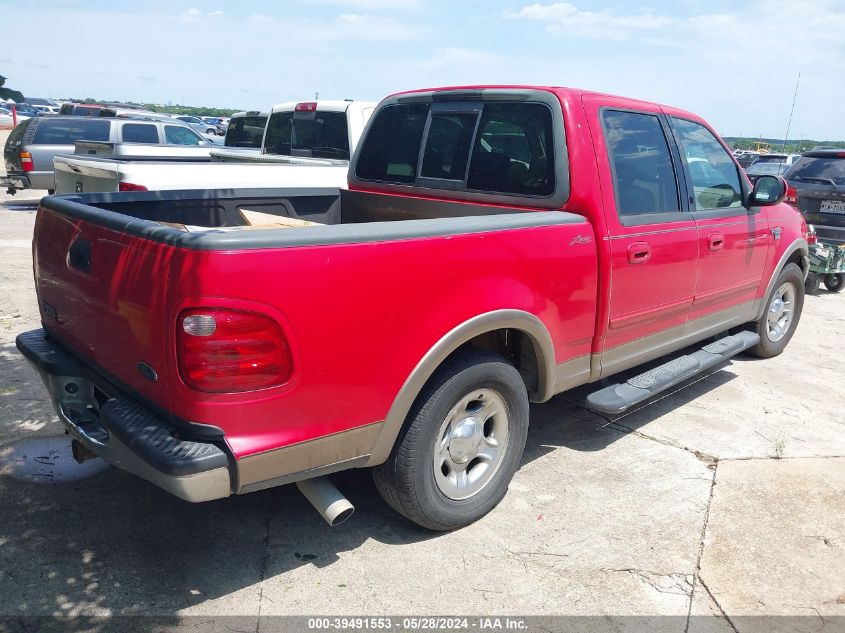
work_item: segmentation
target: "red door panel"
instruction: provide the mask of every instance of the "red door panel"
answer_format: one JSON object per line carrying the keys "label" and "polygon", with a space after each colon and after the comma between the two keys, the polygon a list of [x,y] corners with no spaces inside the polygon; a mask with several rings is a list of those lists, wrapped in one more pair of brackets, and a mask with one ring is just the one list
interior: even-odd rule
{"label": "red door panel", "polygon": [[632,111],[630,101],[605,96],[585,95],[582,101],[595,145],[605,219],[611,247],[609,312],[607,322],[598,324],[596,353],[613,353],[614,349],[677,326],[683,326],[692,307],[698,270],[699,240],[696,224],[691,213],[682,211],[681,187],[677,177],[679,167],[677,157],[670,148],[670,142],[660,107],[636,103],[637,109]]}

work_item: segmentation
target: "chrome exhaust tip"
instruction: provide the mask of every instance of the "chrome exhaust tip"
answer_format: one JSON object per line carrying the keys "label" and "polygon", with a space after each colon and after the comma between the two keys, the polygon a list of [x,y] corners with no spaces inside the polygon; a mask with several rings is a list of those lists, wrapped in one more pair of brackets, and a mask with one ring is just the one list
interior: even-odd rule
{"label": "chrome exhaust tip", "polygon": [[322,476],[297,482],[296,485],[300,491],[330,526],[334,527],[346,521],[354,512],[354,507],[334,485],[326,477]]}

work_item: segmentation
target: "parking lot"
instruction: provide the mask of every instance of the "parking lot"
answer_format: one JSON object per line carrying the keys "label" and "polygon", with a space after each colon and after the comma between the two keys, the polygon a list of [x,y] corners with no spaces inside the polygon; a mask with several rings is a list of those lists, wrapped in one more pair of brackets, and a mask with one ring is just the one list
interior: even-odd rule
{"label": "parking lot", "polygon": [[[292,485],[200,505],[187,504],[141,480],[95,461],[77,466],[39,380],[14,347],[16,334],[39,327],[30,245],[38,193],[11,198],[0,192],[0,509],[0,618],[0,627],[29,626],[25,616],[154,616],[132,620],[133,631],[165,630],[218,621],[222,630],[274,630],[265,616],[300,614],[658,616],[653,628],[670,631],[843,630],[845,617],[845,412],[842,399],[845,296],[823,291],[806,299],[801,323],[786,353],[767,362],[743,358],[650,405],[613,421],[580,408],[581,393],[566,394],[531,408],[531,427],[523,461],[503,502],[482,521],[452,533],[426,533],[387,509],[365,470],[334,476],[334,481],[356,506],[356,514],[343,526],[330,529]],[[70,630],[107,630],[108,619],[64,620]],[[545,630],[572,630],[572,621],[549,620]],[[626,622],[597,621],[616,631]]]}

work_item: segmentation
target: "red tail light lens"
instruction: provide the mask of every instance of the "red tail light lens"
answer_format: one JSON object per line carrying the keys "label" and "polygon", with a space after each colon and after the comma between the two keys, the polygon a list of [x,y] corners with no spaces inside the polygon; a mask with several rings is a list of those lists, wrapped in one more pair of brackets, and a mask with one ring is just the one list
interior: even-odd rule
{"label": "red tail light lens", "polygon": [[783,201],[797,208],[798,206],[798,199],[797,190],[792,186],[788,184],[786,194]]}
{"label": "red tail light lens", "polygon": [[19,154],[22,171],[27,172],[33,171],[34,167],[31,154],[30,152],[22,151]]}
{"label": "red tail light lens", "polygon": [[180,375],[185,383],[196,390],[213,393],[224,393],[248,391],[281,385],[289,380],[292,372],[292,361],[289,346],[279,325],[269,317],[253,312],[211,308],[199,308],[184,311],[177,320],[177,350]]}
{"label": "red tail light lens", "polygon": [[300,102],[302,103],[297,103],[295,107],[295,111],[306,112],[315,112],[317,108],[317,102]]}
{"label": "red tail light lens", "polygon": [[818,242],[816,231],[814,225],[807,225],[804,222],[804,231],[806,239],[808,244],[817,244]]}
{"label": "red tail light lens", "polygon": [[145,186],[131,183],[127,182],[120,182],[118,186],[118,191],[121,192],[145,191],[149,190]]}

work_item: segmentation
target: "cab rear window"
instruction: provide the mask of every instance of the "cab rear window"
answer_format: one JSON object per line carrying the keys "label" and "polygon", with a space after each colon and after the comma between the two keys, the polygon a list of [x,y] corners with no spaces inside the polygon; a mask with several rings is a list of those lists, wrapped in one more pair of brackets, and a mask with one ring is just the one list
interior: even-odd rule
{"label": "cab rear window", "polygon": [[346,160],[350,158],[347,118],[346,112],[324,112],[318,111],[277,112],[272,113],[268,123],[265,144],[265,153],[318,158],[328,158]]}
{"label": "cab rear window", "polygon": [[247,116],[243,117],[232,118],[228,127],[224,143],[227,147],[252,148],[257,148],[261,147],[264,131],[267,121],[267,117],[263,116]]}
{"label": "cab rear window", "polygon": [[356,167],[356,175],[358,179],[398,184],[413,184],[430,188],[512,195],[549,196],[555,191],[555,173],[553,145],[553,124],[551,110],[543,103],[520,102],[468,102],[435,102],[431,104],[403,104],[387,106],[378,113],[364,141]]}
{"label": "cab rear window", "polygon": [[110,121],[102,120],[86,119],[81,117],[77,119],[40,120],[33,137],[33,144],[54,144],[71,145],[78,141],[108,141],[110,132]]}

